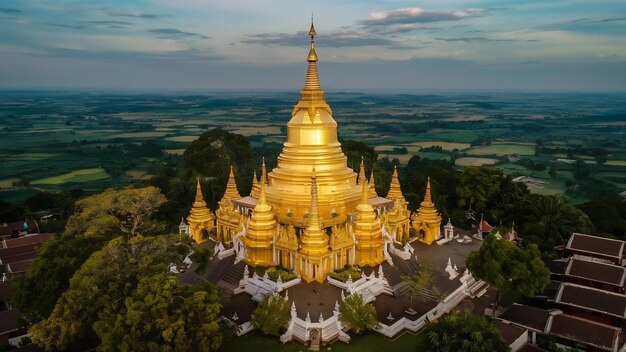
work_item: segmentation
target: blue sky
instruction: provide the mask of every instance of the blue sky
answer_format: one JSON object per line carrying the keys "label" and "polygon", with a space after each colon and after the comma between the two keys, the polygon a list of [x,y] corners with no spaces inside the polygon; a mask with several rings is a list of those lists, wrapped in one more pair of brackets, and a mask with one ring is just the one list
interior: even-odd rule
{"label": "blue sky", "polygon": [[228,0],[58,1],[4,0],[0,2],[0,88],[37,88],[164,90],[200,89],[298,89],[303,83],[308,47],[308,29],[311,13],[315,14],[320,75],[323,87],[329,91],[352,90],[404,91],[626,91],[626,2],[619,0],[570,1],[566,0],[523,1],[519,0],[455,1],[443,0],[421,1],[365,1]]}

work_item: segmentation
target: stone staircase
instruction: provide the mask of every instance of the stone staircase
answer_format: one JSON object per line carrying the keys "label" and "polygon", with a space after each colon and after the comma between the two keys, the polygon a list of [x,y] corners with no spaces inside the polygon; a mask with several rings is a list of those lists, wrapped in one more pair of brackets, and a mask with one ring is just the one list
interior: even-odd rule
{"label": "stone staircase", "polygon": [[234,289],[239,286],[239,282],[243,276],[244,269],[246,265],[244,262],[240,262],[234,265],[234,259],[230,257],[223,259],[222,261],[227,261],[229,264],[222,270],[221,275],[216,285],[220,291],[222,299],[229,299],[233,294]]}

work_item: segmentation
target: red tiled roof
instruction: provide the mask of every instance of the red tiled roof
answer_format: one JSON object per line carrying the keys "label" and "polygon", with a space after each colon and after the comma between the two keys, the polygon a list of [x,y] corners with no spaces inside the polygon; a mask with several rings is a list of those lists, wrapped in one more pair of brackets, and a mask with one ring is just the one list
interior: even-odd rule
{"label": "red tiled roof", "polygon": [[507,345],[510,345],[517,340],[523,335],[527,332],[527,330],[518,326],[510,324],[505,323],[500,320],[498,326]]}
{"label": "red tiled roof", "polygon": [[624,247],[625,243],[624,241],[600,237],[577,233],[573,233],[569,240],[565,249],[570,251],[577,252],[587,253],[591,255],[598,255],[606,257],[616,258],[621,260],[624,256]]}
{"label": "red tiled roof", "polygon": [[480,224],[480,228],[482,232],[488,232],[492,230],[493,228],[486,220],[482,220]]}
{"label": "red tiled roof", "polygon": [[11,297],[13,292],[12,289],[10,282],[6,281],[7,282],[0,282],[0,302],[2,302],[6,301]]}
{"label": "red tiled roof", "polygon": [[5,264],[26,259],[27,258],[36,258],[36,248],[40,245],[37,243],[14,247],[8,248],[0,248],[0,259],[4,265]]}
{"label": "red tiled roof", "polygon": [[526,344],[520,349],[516,352],[547,352],[547,351],[536,346],[530,344]]}

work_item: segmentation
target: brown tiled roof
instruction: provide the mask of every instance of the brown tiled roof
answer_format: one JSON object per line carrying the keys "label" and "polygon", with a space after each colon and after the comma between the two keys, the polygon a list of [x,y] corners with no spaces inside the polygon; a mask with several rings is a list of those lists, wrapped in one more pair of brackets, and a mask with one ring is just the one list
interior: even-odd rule
{"label": "brown tiled roof", "polygon": [[55,234],[45,233],[43,234],[35,234],[13,239],[9,239],[2,241],[2,248],[8,248],[31,244],[35,244],[43,242],[50,240],[54,237]]}
{"label": "brown tiled roof", "polygon": [[517,340],[521,336],[526,333],[526,329],[519,327],[515,325],[505,323],[500,320],[498,326],[507,345],[510,345]]}
{"label": "brown tiled roof", "polygon": [[6,281],[7,282],[0,282],[0,302],[3,302],[8,300],[12,295],[12,288],[10,282]]}
{"label": "brown tiled roof", "polygon": [[615,258],[621,259],[623,256],[625,242],[623,241],[577,233],[573,233],[568,242],[566,248],[568,250],[577,252],[581,252]]}
{"label": "brown tiled roof", "polygon": [[567,283],[563,283],[556,297],[555,301],[559,303],[583,308],[615,316],[626,319],[626,295],[606,291],[589,287]]}
{"label": "brown tiled roof", "polygon": [[555,335],[571,340],[579,342],[599,348],[612,351],[617,349],[618,340],[620,332],[620,328],[598,323],[584,319],[564,314],[554,316],[552,320],[548,332]]}
{"label": "brown tiled roof", "polygon": [[536,346],[530,344],[526,344],[520,349],[516,352],[547,352],[547,351]]}
{"label": "brown tiled roof", "polygon": [[16,273],[21,273],[26,271],[31,264],[35,259],[30,259],[32,260],[27,260],[11,263],[7,265],[8,271],[15,274]]}
{"label": "brown tiled roof", "polygon": [[546,287],[543,292],[537,295],[536,297],[550,300],[554,300],[561,285],[561,282],[557,281],[550,281],[550,282]]}
{"label": "brown tiled roof", "polygon": [[23,225],[25,221],[28,226],[27,233],[35,233],[39,232],[38,224],[34,219],[30,218],[23,221],[19,221],[7,223],[0,223],[0,237],[9,237],[15,232],[19,232],[24,231]]}
{"label": "brown tiled roof", "polygon": [[[0,248],[0,259],[4,265],[5,264],[17,261],[16,258],[19,258],[19,261],[27,259],[32,259],[36,257],[36,247],[40,244],[35,243],[15,247],[7,248]],[[25,258],[26,255],[28,258]]]}
{"label": "brown tiled roof", "polygon": [[537,331],[543,332],[550,313],[550,311],[544,309],[518,304],[514,304],[499,316],[500,319],[506,321]]}
{"label": "brown tiled roof", "polygon": [[548,267],[551,273],[554,274],[560,275],[564,274],[567,268],[569,261],[568,259],[560,259],[556,260],[553,260],[549,262],[548,263]]}
{"label": "brown tiled roof", "polygon": [[19,311],[13,309],[9,309],[11,310],[0,311],[0,335],[3,334],[15,331],[19,329],[18,319],[19,315]]}
{"label": "brown tiled roof", "polygon": [[626,280],[626,269],[623,267],[615,265],[589,261],[574,259],[572,258],[565,271],[565,275],[574,277],[578,277],[598,282],[603,282],[622,287],[624,287]]}

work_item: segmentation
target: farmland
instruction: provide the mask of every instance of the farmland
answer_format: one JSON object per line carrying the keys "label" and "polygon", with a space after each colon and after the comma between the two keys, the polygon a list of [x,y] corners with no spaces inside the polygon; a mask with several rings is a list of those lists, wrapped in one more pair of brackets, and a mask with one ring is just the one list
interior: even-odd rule
{"label": "farmland", "polygon": [[[162,163],[178,163],[186,146],[205,130],[219,128],[248,136],[259,158],[270,150],[275,151],[285,139],[286,127],[292,107],[298,99],[297,94],[264,92],[246,93],[159,94],[36,92],[0,92],[0,156],[3,166],[0,170],[0,199],[18,201],[38,190],[57,190],[79,188],[93,191],[147,181]],[[325,96],[339,125],[340,139],[362,141],[375,148],[380,158],[396,159],[404,165],[415,155],[432,160],[452,160],[458,168],[476,165],[492,165],[513,176],[529,176],[544,182],[541,187],[531,186],[532,191],[547,194],[567,193],[571,181],[585,171],[619,191],[626,190],[626,112],[622,103],[626,97],[619,94],[454,94],[436,95],[332,93]]]}

